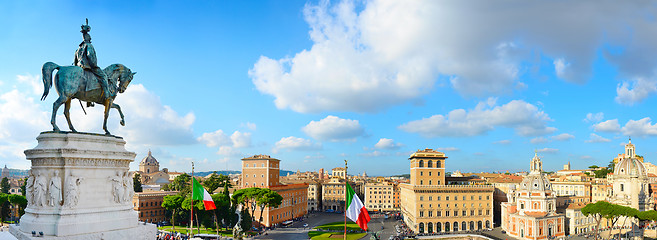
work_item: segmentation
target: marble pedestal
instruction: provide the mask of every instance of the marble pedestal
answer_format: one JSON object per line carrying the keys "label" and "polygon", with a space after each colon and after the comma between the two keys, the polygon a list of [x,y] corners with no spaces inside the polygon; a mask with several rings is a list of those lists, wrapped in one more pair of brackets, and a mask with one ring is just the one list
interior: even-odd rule
{"label": "marble pedestal", "polygon": [[130,164],[137,155],[124,149],[125,142],[121,137],[81,133],[65,133],[44,132],[37,137],[38,145],[33,149],[25,150],[26,158],[33,162],[26,187],[26,194],[28,204],[18,226],[11,226],[10,231],[19,239],[32,239],[32,231],[44,233],[44,237],[39,237],[34,239],[154,239],[157,231],[155,225],[139,223],[137,213],[133,209],[132,198],[134,194],[132,177],[128,174]]}

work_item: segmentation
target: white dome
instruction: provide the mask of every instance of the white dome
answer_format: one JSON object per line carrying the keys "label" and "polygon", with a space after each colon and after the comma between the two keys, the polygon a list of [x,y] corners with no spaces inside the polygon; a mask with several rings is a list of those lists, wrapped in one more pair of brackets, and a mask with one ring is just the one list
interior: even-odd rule
{"label": "white dome", "polygon": [[614,173],[615,176],[625,175],[632,176],[647,176],[647,172],[645,167],[641,161],[636,158],[632,157],[633,158],[624,158],[618,162],[615,166]]}
{"label": "white dome", "polygon": [[546,176],[542,174],[529,174],[523,178],[523,180],[519,186],[518,190],[533,191],[552,191],[552,188],[550,183]]}

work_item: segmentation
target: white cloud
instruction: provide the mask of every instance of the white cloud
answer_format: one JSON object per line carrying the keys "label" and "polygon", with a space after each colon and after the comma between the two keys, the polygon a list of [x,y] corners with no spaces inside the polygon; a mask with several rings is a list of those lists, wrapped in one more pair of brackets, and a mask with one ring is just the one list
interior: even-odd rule
{"label": "white cloud", "polygon": [[[393,105],[413,101],[429,93],[442,76],[447,78],[452,87],[463,95],[489,96],[509,92],[529,67],[541,68],[537,54],[551,58],[556,76],[569,82],[582,83],[590,80],[592,65],[601,52],[623,76],[647,77],[652,75],[657,59],[644,57],[657,55],[657,49],[650,47],[657,39],[657,29],[651,28],[652,20],[649,16],[654,6],[644,4],[609,1],[597,2],[585,1],[581,2],[537,1],[480,2],[475,6],[469,1],[448,2],[440,1],[396,1],[374,0],[362,4],[345,1],[334,4],[322,0],[318,5],[308,4],[304,10],[305,19],[310,28],[309,35],[313,45],[292,55],[278,59],[262,55],[248,73],[258,91],[273,96],[276,107],[301,112],[344,111],[371,112]],[[608,54],[607,45],[623,47],[623,54]],[[625,99],[625,94],[619,94],[620,99]]]}
{"label": "white cloud", "polygon": [[536,151],[538,152],[545,153],[556,153],[560,150],[553,148],[545,148],[541,149],[537,149]]}
{"label": "white cloud", "polygon": [[573,135],[567,133],[563,133],[555,136],[550,137],[554,140],[560,141],[564,141],[569,140],[575,138]]}
{"label": "white cloud", "polygon": [[651,124],[651,118],[647,117],[639,120],[629,120],[621,130],[624,135],[629,136],[653,136],[657,135],[657,124]]}
{"label": "white cloud", "polygon": [[[115,126],[117,135],[124,136],[127,142],[131,144],[156,145],[175,145],[192,144],[197,142],[193,134],[192,125],[195,121],[195,115],[191,112],[181,116],[168,105],[163,105],[159,97],[155,94],[149,91],[142,84],[135,84],[129,86],[125,92],[117,97],[115,102],[121,106],[126,118],[126,126],[122,127],[118,126],[118,120],[113,120],[111,124]],[[118,115],[116,111],[111,109],[111,115],[116,119]],[[102,122],[97,119],[93,119],[95,125],[102,125]],[[81,114],[81,111],[77,111],[71,114]],[[102,108],[97,104],[95,108]]]}
{"label": "white cloud", "polygon": [[366,157],[370,158],[371,157],[376,157],[387,156],[390,154],[386,152],[377,151],[373,151],[365,153],[357,154],[362,157]]}
{"label": "white cloud", "polygon": [[460,149],[455,147],[441,147],[437,148],[437,150],[445,152],[449,152],[460,151]]}
{"label": "white cloud", "polygon": [[304,151],[321,149],[321,144],[317,143],[313,143],[312,141],[307,139],[292,136],[288,137],[281,138],[278,142],[275,143],[275,147],[271,150],[275,153],[279,153],[278,152],[283,149],[294,150]]}
{"label": "white cloud", "polygon": [[609,120],[595,124],[593,126],[594,131],[599,132],[619,132],[620,130],[620,126],[618,122],[618,119],[611,119],[613,120]]}
{"label": "white cloud", "polygon": [[358,120],[343,119],[338,117],[330,115],[319,121],[312,121],[307,125],[302,128],[302,131],[311,137],[318,140],[341,141],[350,141],[354,140],[358,137],[364,135],[364,130],[360,125]]}
{"label": "white cloud", "polygon": [[375,145],[374,147],[380,149],[397,149],[403,146],[403,144],[399,143],[395,143],[393,139],[383,138],[381,138]]}
{"label": "white cloud", "polygon": [[44,88],[44,86],[40,75],[34,75],[28,74],[26,75],[17,75],[17,79],[19,83],[28,84],[31,88],[34,95],[41,96],[43,92]]}
{"label": "white cloud", "polygon": [[417,133],[427,137],[445,137],[454,136],[458,137],[482,135],[499,127],[513,128],[519,136],[537,136],[551,133],[557,130],[556,128],[547,126],[547,122],[552,121],[547,114],[540,110],[535,106],[520,100],[513,100],[506,104],[499,106],[494,106],[495,101],[486,101],[488,102],[480,102],[473,110],[467,111],[463,109],[459,109],[453,110],[446,115],[434,115],[428,118],[412,121],[399,126],[400,129],[407,132]]}
{"label": "white cloud", "polygon": [[553,63],[555,67],[555,71],[558,78],[565,79],[569,79],[569,76],[565,75],[567,74],[567,69],[570,65],[570,63],[568,63],[562,58],[557,58],[559,59],[555,59]]}
{"label": "white cloud", "polygon": [[24,150],[34,147],[36,143],[36,138],[41,131],[53,130],[49,123],[50,113],[41,110],[39,106],[33,98],[15,89],[0,95],[0,159],[4,159],[6,164],[12,167],[29,168],[29,161],[25,161]]}
{"label": "white cloud", "polygon": [[590,139],[585,141],[585,142],[590,143],[597,143],[610,142],[611,140],[598,135],[593,133],[590,134]]}
{"label": "white cloud", "polygon": [[248,129],[252,131],[255,131],[257,127],[255,123],[247,122],[245,123],[241,123],[240,126]]}
{"label": "white cloud", "polygon": [[593,157],[588,155],[582,155],[584,156],[580,156],[580,159],[584,160],[588,160],[593,159]]}
{"label": "white cloud", "polygon": [[231,142],[230,138],[229,138],[221,129],[211,133],[203,133],[201,137],[197,138],[198,141],[203,143],[208,147],[213,147],[230,144]]}
{"label": "white cloud", "polygon": [[502,144],[507,145],[505,144],[509,144],[512,142],[509,140],[499,140],[501,141],[496,141],[492,143],[495,144]]}
{"label": "white cloud", "polygon": [[598,122],[602,121],[603,118],[604,120],[604,113],[600,112],[596,113],[588,113],[583,121],[588,122]]}
{"label": "white cloud", "polygon": [[615,99],[616,102],[621,104],[628,105],[632,105],[636,103],[640,102],[651,95],[657,92],[657,80],[653,79],[641,78],[636,78],[636,79],[624,81],[618,84],[616,91],[617,91],[617,95]]}
{"label": "white cloud", "polygon": [[237,148],[241,148],[250,147],[251,145],[251,133],[247,132],[243,133],[238,131],[235,131],[230,137],[234,147]]}
{"label": "white cloud", "polygon": [[233,157],[242,155],[242,153],[238,150],[231,146],[221,146],[216,154],[221,155],[228,157]]}
{"label": "white cloud", "polygon": [[533,144],[538,144],[547,143],[548,141],[549,140],[543,137],[535,137],[537,138],[533,138],[529,141]]}

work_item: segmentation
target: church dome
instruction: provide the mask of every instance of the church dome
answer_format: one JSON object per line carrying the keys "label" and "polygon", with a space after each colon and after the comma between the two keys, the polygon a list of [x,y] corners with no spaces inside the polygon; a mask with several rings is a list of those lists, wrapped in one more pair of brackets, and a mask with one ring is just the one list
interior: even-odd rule
{"label": "church dome", "polygon": [[618,162],[615,166],[614,173],[615,176],[625,176],[625,175],[641,177],[647,176],[647,172],[645,167],[641,161],[634,157],[629,158],[624,158]]}
{"label": "church dome", "polygon": [[550,183],[546,176],[542,174],[530,174],[526,176],[525,176],[518,188],[519,190],[530,191],[552,191],[552,188]]}
{"label": "church dome", "polygon": [[140,165],[159,165],[158,161],[153,157],[150,150],[149,149],[148,155],[144,158],[141,160]]}
{"label": "church dome", "polygon": [[529,191],[533,192],[540,191],[553,191],[550,183],[546,176],[542,172],[542,162],[535,152],[535,155],[531,161],[530,173],[524,177],[518,189],[521,191]]}

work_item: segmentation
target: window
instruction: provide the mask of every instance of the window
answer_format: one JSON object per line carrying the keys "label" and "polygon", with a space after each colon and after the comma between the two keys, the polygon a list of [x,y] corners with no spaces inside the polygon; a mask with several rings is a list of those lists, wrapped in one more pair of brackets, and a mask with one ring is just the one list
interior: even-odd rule
{"label": "window", "polygon": [[439,202],[441,200],[441,196],[438,196],[437,199]]}
{"label": "window", "polygon": [[471,200],[474,200],[474,196],[471,195]]}
{"label": "window", "polygon": [[420,180],[420,185],[423,185],[423,180]]}
{"label": "window", "polygon": [[445,214],[446,217],[450,216],[450,212],[448,211],[446,211]]}
{"label": "window", "polygon": [[423,176],[423,172],[421,170],[420,172],[420,176]]}
{"label": "window", "polygon": [[419,217],[424,217],[424,211],[420,211],[419,213]]}
{"label": "window", "polygon": [[249,167],[249,163],[248,165],[247,163],[245,167]]}
{"label": "window", "polygon": [[479,200],[482,200],[482,196],[479,196]]}
{"label": "window", "polygon": [[424,167],[424,162],[425,161],[421,160],[419,162],[419,167]]}
{"label": "window", "polygon": [[432,176],[432,172],[431,171],[427,173],[429,174],[427,175]]}
{"label": "window", "polygon": [[454,216],[458,216],[458,211],[456,210],[454,210]]}
{"label": "window", "polygon": [[624,191],[624,185],[622,184],[620,184],[620,191]]}
{"label": "window", "polygon": [[429,180],[429,185],[432,185],[432,180]]}
{"label": "window", "polygon": [[449,201],[449,196],[446,196],[446,200]]}
{"label": "window", "polygon": [[466,216],[467,214],[465,210],[462,211],[462,216]]}
{"label": "window", "polygon": [[261,167],[265,167],[265,164],[263,163],[262,162]]}
{"label": "window", "polygon": [[428,211],[428,217],[433,217],[433,211]]}
{"label": "window", "polygon": [[432,196],[429,196],[429,199],[427,200],[432,201]]}
{"label": "window", "polygon": [[436,214],[439,218],[442,214],[442,211],[437,211]]}
{"label": "window", "polygon": [[420,201],[423,201],[424,200],[423,196],[420,196]]}
{"label": "window", "polygon": [[462,200],[465,201],[466,200],[466,196],[462,196]]}

